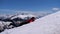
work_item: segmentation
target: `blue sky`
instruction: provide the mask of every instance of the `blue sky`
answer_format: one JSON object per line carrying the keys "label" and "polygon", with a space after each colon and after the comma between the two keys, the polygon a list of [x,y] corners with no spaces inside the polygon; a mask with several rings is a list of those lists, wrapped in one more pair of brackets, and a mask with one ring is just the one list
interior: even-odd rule
{"label": "blue sky", "polygon": [[0,14],[3,13],[1,14],[5,13],[9,13],[7,12],[12,13],[14,13],[15,9],[17,11],[31,11],[35,12],[40,11],[47,11],[47,12],[51,10],[53,8],[60,8],[60,0],[0,0]]}

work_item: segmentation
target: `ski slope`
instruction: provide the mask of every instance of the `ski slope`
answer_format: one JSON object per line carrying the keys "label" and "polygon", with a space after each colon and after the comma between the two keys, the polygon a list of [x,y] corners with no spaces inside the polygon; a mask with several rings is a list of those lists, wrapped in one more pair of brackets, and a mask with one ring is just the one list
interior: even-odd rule
{"label": "ski slope", "polygon": [[36,21],[26,25],[24,25],[20,27],[15,28],[7,30],[3,31],[5,32],[0,33],[1,34],[60,34],[60,11],[59,11],[55,13],[44,17],[36,20]]}

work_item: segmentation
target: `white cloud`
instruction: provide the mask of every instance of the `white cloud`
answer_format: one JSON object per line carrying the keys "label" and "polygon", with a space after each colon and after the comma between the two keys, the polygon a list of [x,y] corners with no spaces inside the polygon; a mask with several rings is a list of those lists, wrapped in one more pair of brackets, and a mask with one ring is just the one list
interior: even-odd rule
{"label": "white cloud", "polygon": [[5,12],[3,11],[10,12],[7,14],[13,14],[11,13],[16,14],[18,14],[25,13],[37,15],[44,16],[49,14],[53,12],[47,11],[26,11],[16,10],[4,9],[0,9],[0,11],[1,11]]}
{"label": "white cloud", "polygon": [[52,10],[56,11],[60,10],[60,8],[52,8]]}

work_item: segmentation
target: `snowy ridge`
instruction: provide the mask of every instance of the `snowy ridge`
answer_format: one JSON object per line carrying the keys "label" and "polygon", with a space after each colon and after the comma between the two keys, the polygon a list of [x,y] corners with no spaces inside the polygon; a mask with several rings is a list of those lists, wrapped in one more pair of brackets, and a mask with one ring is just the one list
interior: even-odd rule
{"label": "snowy ridge", "polygon": [[17,15],[11,18],[12,19],[19,17],[20,18],[24,19],[26,17],[37,17],[34,15],[29,14],[27,15],[19,15],[21,14]]}
{"label": "snowy ridge", "polygon": [[[4,19],[9,18],[13,19],[17,17],[19,17],[23,18],[29,16],[27,17],[32,17],[33,16],[37,18],[40,18],[49,14],[50,14],[52,13],[40,12],[19,12],[15,14],[3,14],[1,15],[0,13],[0,19],[3,18]],[[10,17],[14,16],[13,17],[13,18]]]}
{"label": "snowy ridge", "polygon": [[60,34],[60,11],[55,13],[44,17],[36,20],[36,21],[26,25],[24,25],[20,27],[15,28],[8,30],[3,31],[5,32],[0,33],[1,34]]}

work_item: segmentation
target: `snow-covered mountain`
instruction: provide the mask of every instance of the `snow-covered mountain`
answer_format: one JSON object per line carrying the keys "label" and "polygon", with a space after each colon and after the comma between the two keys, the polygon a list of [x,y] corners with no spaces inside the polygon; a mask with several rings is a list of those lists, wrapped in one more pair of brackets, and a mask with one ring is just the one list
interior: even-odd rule
{"label": "snow-covered mountain", "polygon": [[9,18],[13,19],[17,17],[22,17],[20,18],[29,17],[33,17],[33,16],[37,18],[40,18],[49,14],[52,14],[50,13],[46,13],[40,12],[36,13],[32,12],[34,13],[30,13],[26,12],[28,13],[22,12],[18,12],[20,13],[12,14],[6,14],[0,15],[0,19],[4,19]]}
{"label": "snow-covered mountain", "polygon": [[0,33],[1,34],[60,34],[60,11],[55,13],[44,17],[36,20],[36,21],[26,25],[24,25],[20,27],[15,28],[7,30],[3,31],[5,32]]}
{"label": "snow-covered mountain", "polygon": [[10,19],[18,18],[16,17],[24,19],[26,17],[37,17],[37,16],[30,14],[25,14],[21,15],[19,14],[14,16]]}

